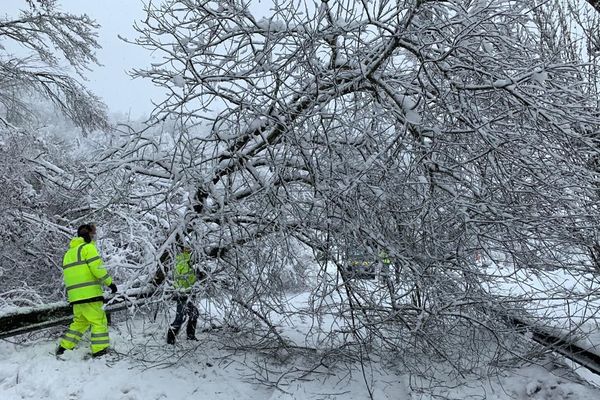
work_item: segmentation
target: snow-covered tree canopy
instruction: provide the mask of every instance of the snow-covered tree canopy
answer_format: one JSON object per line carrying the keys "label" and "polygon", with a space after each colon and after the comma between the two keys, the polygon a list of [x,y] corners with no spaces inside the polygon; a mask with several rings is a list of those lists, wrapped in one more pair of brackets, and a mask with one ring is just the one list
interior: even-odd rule
{"label": "snow-covered tree canopy", "polygon": [[74,72],[80,75],[89,68],[89,64],[98,64],[94,51],[99,48],[95,31],[99,26],[85,14],[80,16],[57,10],[56,0],[28,0],[28,7],[21,11],[17,17],[0,16],[0,110],[4,115],[3,122],[18,123],[29,118],[31,113],[31,104],[25,100],[27,97],[38,96],[51,100],[54,105],[80,127],[86,129],[107,128],[104,106],[96,95],[92,93],[67,71],[70,66]]}
{"label": "snow-covered tree canopy", "polygon": [[[272,15],[256,19],[244,2],[205,2],[198,6],[181,0],[150,6],[148,22],[138,43],[164,53],[164,62],[137,73],[165,86],[171,93],[155,115],[180,115],[188,124],[207,119],[211,125],[210,135],[189,140],[198,144],[193,167],[199,178],[196,209],[205,197],[220,205],[219,193],[208,193],[228,179],[251,182],[253,192],[290,185],[307,186],[323,195],[337,185],[347,192],[359,183],[376,184],[377,177],[364,176],[367,170],[403,184],[405,196],[430,200],[448,195],[466,210],[446,210],[455,215],[500,213],[492,196],[501,195],[497,187],[544,184],[559,195],[543,195],[557,203],[556,213],[567,204],[581,206],[590,197],[564,190],[573,183],[560,181],[565,174],[581,182],[591,182],[589,162],[595,150],[596,105],[582,84],[588,79],[576,60],[565,60],[561,54],[540,55],[538,50],[546,33],[534,17],[542,11],[536,2],[406,2],[404,9],[393,2],[370,2],[352,7],[325,2],[315,9],[299,7],[298,2],[277,2]],[[531,170],[532,161],[540,161],[541,175]],[[480,202],[495,203],[488,211],[481,209]],[[512,171],[497,171],[501,164],[511,165]],[[214,117],[210,107],[225,109]],[[339,153],[344,164],[329,156]],[[496,221],[500,215],[485,215]],[[558,146],[563,152],[549,151]]]}
{"label": "snow-covered tree canopy", "polygon": [[[320,1],[275,1],[267,14],[259,15],[248,1],[169,1],[149,3],[137,43],[163,58],[135,74],[167,89],[168,95],[155,111],[157,120],[174,119],[176,129],[168,151],[145,132],[108,153],[115,168],[144,188],[143,216],[153,215],[164,230],[162,243],[156,243],[156,256],[184,233],[210,258],[218,258],[229,272],[252,288],[253,300],[267,309],[281,280],[282,258],[272,254],[299,255],[298,242],[313,250],[323,262],[322,277],[333,262],[342,272],[349,247],[374,257],[384,251],[395,263],[395,280],[375,295],[345,279],[340,284],[322,279],[315,287],[315,299],[334,289],[343,294],[338,316],[348,319],[360,341],[380,334],[392,319],[433,347],[449,349],[462,338],[445,335],[452,326],[486,327],[494,337],[501,322],[491,310],[510,306],[495,290],[499,278],[518,286],[521,270],[543,276],[550,270],[591,277],[598,269],[598,130],[600,125],[594,69],[589,68],[590,54],[563,45],[579,43],[572,29],[549,21],[565,21],[566,11],[555,2],[525,1]],[[396,349],[409,343],[394,324],[393,333],[379,338]],[[524,298],[562,296],[565,291],[558,285]],[[508,272],[475,264],[480,256],[493,266],[509,265]]]}
{"label": "snow-covered tree canopy", "polygon": [[99,46],[96,39],[97,24],[88,17],[58,11],[55,0],[23,1],[23,10],[15,16],[0,15],[0,164],[0,185],[3,189],[0,195],[0,241],[4,244],[0,250],[0,273],[4,283],[0,306],[14,301],[20,305],[39,304],[60,294],[60,264],[63,248],[56,245],[70,235],[70,223],[89,210],[82,200],[87,193],[85,171],[82,165],[82,153],[75,144],[74,137],[68,140],[69,132],[74,136],[78,133],[73,124],[85,132],[108,128],[104,104],[81,83],[84,71],[97,62],[95,51]]}
{"label": "snow-covered tree canopy", "polygon": [[[286,345],[270,316],[292,312],[285,300],[286,291],[303,283],[311,287],[311,315],[317,316],[306,346],[363,349],[376,343],[379,349],[427,354],[446,361],[460,371],[520,349],[503,316],[562,298],[590,299],[600,257],[598,204],[600,111],[598,105],[597,58],[592,31],[598,20],[576,20],[582,1],[435,1],[273,1],[268,10],[257,10],[252,1],[163,0],[146,4],[147,18],[137,26],[140,36],[135,42],[153,52],[156,62],[133,73],[164,88],[167,95],[154,111],[155,126],[122,132],[77,180],[92,197],[89,214],[99,216],[109,232],[110,245],[130,257],[124,277],[162,283],[174,243],[191,245],[201,261],[228,278],[220,291],[223,305],[263,348],[271,348],[267,337]],[[371,285],[351,278],[346,265],[356,254],[376,261],[391,260],[389,277]],[[563,274],[581,279],[583,291],[575,293],[554,278]],[[539,286],[522,287],[524,276],[534,277]],[[318,271],[306,270],[318,262]]]}

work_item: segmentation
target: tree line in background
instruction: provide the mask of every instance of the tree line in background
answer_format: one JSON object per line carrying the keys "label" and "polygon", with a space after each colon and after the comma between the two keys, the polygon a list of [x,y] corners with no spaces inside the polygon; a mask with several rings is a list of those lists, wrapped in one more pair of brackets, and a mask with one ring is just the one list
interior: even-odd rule
{"label": "tree line in background", "polygon": [[[59,12],[54,1],[33,1],[17,20],[0,19],[0,39],[18,41],[32,52],[21,59],[2,49],[0,88],[0,156],[3,160],[0,237],[0,271],[3,275],[2,306],[37,304],[60,298],[60,246],[78,224],[94,220],[100,227],[102,252],[127,288],[155,282],[160,297],[169,291],[168,271],[175,246],[184,241],[192,246],[201,264],[221,279],[211,296],[235,325],[255,335],[236,337],[243,346],[265,349],[295,345],[275,328],[282,318],[297,315],[287,299],[291,289],[309,291],[310,318],[315,320],[306,345],[353,357],[368,353],[402,355],[406,367],[415,372],[424,366],[406,360],[442,360],[460,374],[481,365],[497,365],[508,357],[531,356],[502,317],[560,300],[593,302],[599,265],[599,95],[598,90],[599,14],[583,1],[320,1],[274,1],[272,9],[260,17],[247,1],[166,1],[149,3],[135,43],[162,57],[160,62],[131,73],[165,88],[168,93],[145,124],[111,124],[98,99],[58,66],[66,60],[77,73],[95,61],[95,23],[88,17]],[[390,274],[370,283],[351,277],[346,264],[356,251],[381,263],[382,254],[391,261]],[[43,120],[49,108],[43,97],[87,134],[77,138],[57,135],[56,119]],[[565,288],[557,276],[580,282],[578,288]],[[550,308],[536,312],[540,323],[549,323]]]}

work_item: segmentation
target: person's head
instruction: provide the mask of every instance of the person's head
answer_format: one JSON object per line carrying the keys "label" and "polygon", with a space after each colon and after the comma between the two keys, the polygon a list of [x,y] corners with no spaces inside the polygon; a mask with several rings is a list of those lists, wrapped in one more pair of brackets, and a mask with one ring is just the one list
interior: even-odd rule
{"label": "person's head", "polygon": [[93,240],[96,233],[96,228],[94,224],[84,224],[79,227],[77,231],[77,236],[82,237],[86,243],[90,243]]}

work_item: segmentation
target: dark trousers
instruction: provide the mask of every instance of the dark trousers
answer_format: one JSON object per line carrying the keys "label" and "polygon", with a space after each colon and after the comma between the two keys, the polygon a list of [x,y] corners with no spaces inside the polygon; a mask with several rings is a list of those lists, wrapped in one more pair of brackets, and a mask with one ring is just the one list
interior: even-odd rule
{"label": "dark trousers", "polygon": [[195,338],[195,334],[197,322],[199,316],[199,312],[197,308],[190,299],[186,297],[182,297],[177,299],[176,317],[169,329],[168,336],[168,341],[174,341],[175,337],[179,332],[186,319],[187,319],[186,332],[188,338]]}

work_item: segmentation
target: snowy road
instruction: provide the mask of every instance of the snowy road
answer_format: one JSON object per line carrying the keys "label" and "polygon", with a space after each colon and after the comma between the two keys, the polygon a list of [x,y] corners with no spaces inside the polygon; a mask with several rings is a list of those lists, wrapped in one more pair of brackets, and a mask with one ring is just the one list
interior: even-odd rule
{"label": "snowy road", "polygon": [[[544,366],[519,367],[485,379],[468,377],[461,382],[445,382],[442,376],[438,382],[420,381],[374,361],[366,364],[364,371],[359,364],[343,364],[317,368],[305,357],[290,357],[280,363],[250,351],[242,352],[229,350],[218,332],[200,334],[200,342],[180,341],[174,349],[163,342],[168,318],[159,319],[156,323],[150,323],[147,318],[136,317],[122,322],[111,328],[112,343],[120,356],[104,359],[88,359],[88,344],[85,339],[76,350],[66,354],[65,360],[57,360],[53,355],[58,331],[49,338],[30,339],[18,344],[0,340],[0,400],[40,399],[59,400],[121,400],[198,399],[264,399],[279,400],[356,399],[433,400],[432,394],[442,395],[449,399],[526,400],[600,400],[600,389],[590,385],[563,366],[550,359]],[[298,320],[292,328],[298,336],[308,329],[310,322]],[[427,387],[431,392],[426,394],[419,387]],[[300,302],[306,297],[300,296],[296,299]]]}

